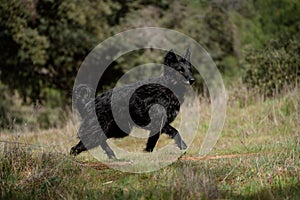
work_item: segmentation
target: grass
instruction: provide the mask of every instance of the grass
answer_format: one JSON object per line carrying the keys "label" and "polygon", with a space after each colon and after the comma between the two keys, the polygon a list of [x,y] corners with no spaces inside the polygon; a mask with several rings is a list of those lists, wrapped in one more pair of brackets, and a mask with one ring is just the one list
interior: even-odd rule
{"label": "grass", "polygon": [[[230,91],[226,122],[222,134],[214,148],[210,153],[210,157],[199,159],[197,155],[210,119],[210,109],[208,103],[204,101],[200,102],[201,118],[198,134],[186,155],[181,159],[157,171],[139,174],[122,172],[105,166],[101,164],[86,152],[76,158],[68,156],[69,148],[76,143],[76,127],[71,121],[62,129],[38,130],[25,132],[7,133],[2,132],[0,136],[2,141],[15,141],[13,142],[1,142],[1,160],[0,191],[1,199],[145,199],[300,199],[300,193],[300,91],[295,89],[283,96],[263,101],[252,95],[248,98],[244,98],[245,94],[236,96],[235,91]],[[145,140],[125,138],[127,139],[114,141],[118,145],[127,147],[129,151],[140,151],[145,145]],[[156,151],[157,151],[170,142],[169,138],[162,137]],[[127,162],[127,160],[121,160],[117,163]],[[128,143],[132,145],[128,147]]]}

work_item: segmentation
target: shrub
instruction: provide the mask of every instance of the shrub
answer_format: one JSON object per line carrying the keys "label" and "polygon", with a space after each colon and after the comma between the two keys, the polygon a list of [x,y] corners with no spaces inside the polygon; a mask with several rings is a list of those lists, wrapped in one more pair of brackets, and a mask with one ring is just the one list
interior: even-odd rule
{"label": "shrub", "polygon": [[9,103],[7,99],[7,87],[0,82],[0,113],[0,129],[8,127],[9,123],[9,118],[7,114],[9,105]]}
{"label": "shrub", "polygon": [[289,39],[283,38],[279,39],[268,42],[265,46],[260,49],[256,50],[251,50],[246,53],[245,60],[246,73],[244,79],[244,81],[249,87],[257,89],[258,91],[267,96],[270,96],[275,94],[281,92],[285,85],[293,85],[298,83],[300,79],[300,47],[299,38],[293,37]]}

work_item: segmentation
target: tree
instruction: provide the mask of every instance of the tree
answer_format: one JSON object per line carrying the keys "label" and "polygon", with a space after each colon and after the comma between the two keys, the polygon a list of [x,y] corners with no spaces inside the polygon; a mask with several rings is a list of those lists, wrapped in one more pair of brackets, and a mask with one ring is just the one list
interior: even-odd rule
{"label": "tree", "polygon": [[0,11],[2,14],[0,21],[0,38],[2,50],[0,57],[0,78],[4,84],[8,85],[11,90],[17,90],[25,102],[38,100],[42,101],[45,97],[44,89],[51,88],[56,89],[64,97],[70,93],[77,70],[85,57],[92,48],[109,35],[111,34],[110,24],[112,24],[111,18],[120,8],[119,4],[111,1],[97,1],[47,0],[29,1],[12,0],[2,2],[0,6]]}

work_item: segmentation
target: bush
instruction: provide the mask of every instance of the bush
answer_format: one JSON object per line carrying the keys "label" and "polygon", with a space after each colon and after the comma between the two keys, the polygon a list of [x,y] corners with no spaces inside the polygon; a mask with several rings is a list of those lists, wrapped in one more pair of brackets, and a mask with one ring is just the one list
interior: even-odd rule
{"label": "bush", "polygon": [[278,39],[267,43],[263,48],[256,50],[251,50],[246,53],[245,60],[246,74],[244,78],[244,81],[249,87],[257,89],[260,92],[267,96],[270,96],[275,94],[281,92],[284,86],[297,84],[300,79],[300,42],[298,38],[294,37],[289,39],[285,38]]}
{"label": "bush", "polygon": [[37,124],[39,128],[43,129],[56,128],[62,127],[66,121],[67,117],[67,115],[70,115],[70,112],[65,110],[59,109],[60,108],[53,109],[45,107],[38,115],[36,119]]}
{"label": "bush", "polygon": [[7,97],[7,87],[0,82],[0,100],[1,98],[0,105],[0,129],[3,128],[5,128],[9,126],[9,118],[7,114],[8,112],[8,108],[10,103],[8,102]]}

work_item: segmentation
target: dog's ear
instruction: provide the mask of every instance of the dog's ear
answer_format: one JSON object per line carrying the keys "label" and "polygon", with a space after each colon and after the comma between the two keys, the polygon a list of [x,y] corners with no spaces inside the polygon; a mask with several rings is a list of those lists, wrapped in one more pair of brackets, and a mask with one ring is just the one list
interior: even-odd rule
{"label": "dog's ear", "polygon": [[178,63],[178,61],[177,57],[172,49],[166,54],[164,61],[164,64],[169,66],[169,65],[174,63]]}
{"label": "dog's ear", "polygon": [[186,53],[181,57],[184,59],[189,62],[190,62],[190,56],[191,54],[189,48],[187,48]]}

